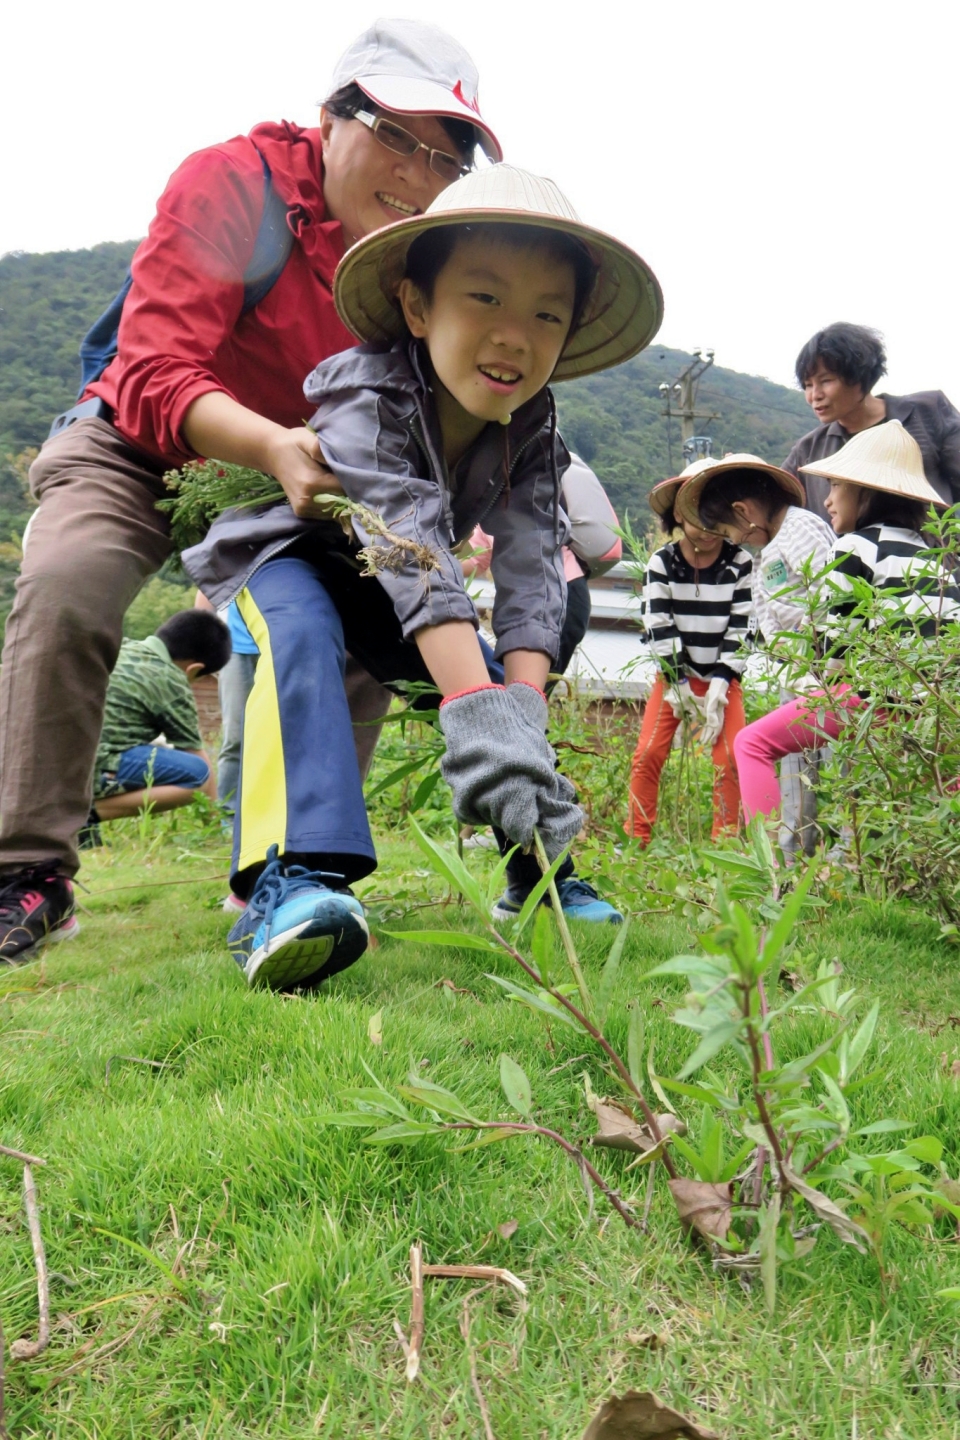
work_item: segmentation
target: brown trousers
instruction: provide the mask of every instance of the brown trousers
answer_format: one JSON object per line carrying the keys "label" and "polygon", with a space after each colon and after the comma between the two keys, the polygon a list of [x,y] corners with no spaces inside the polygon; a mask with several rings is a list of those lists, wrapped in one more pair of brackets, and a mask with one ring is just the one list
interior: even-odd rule
{"label": "brown trousers", "polygon": [[7,623],[0,678],[0,872],[41,861],[53,861],[64,875],[73,875],[79,866],[75,839],[90,810],[95,755],[99,740],[107,683],[119,652],[124,614],[145,581],[159,568],[170,551],[167,520],[154,507],[163,492],[162,465],[130,447],[107,421],[82,419],[45,444],[30,471],[30,489],[41,505],[32,520],[14,604]]}
{"label": "brown trousers", "polygon": [[[100,735],[107,684],[119,652],[124,615],[141,587],[171,553],[167,521],[154,504],[165,493],[161,475],[166,467],[130,446],[107,421],[82,419],[45,444],[30,471],[30,489],[41,504],[32,519],[14,604],[7,623],[0,675],[0,874],[47,860],[69,877],[80,868],[75,839],[90,811],[94,762]],[[355,720],[386,713],[379,685],[365,677],[377,693],[368,697],[354,675],[350,708]],[[372,752],[380,728],[364,727],[357,749]]]}

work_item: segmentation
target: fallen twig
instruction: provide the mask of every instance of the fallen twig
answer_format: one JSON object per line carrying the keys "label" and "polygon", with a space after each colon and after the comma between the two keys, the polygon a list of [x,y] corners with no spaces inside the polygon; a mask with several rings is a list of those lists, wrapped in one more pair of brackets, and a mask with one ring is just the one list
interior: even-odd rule
{"label": "fallen twig", "polygon": [[111,1069],[114,1061],[133,1063],[158,1069],[167,1068],[168,1061],[157,1061],[148,1058],[117,1054],[108,1058],[105,1070],[105,1084],[109,1085]]}
{"label": "fallen twig", "polygon": [[481,1265],[423,1265],[422,1270],[424,1276],[452,1279],[467,1278],[488,1281],[502,1281],[510,1286],[521,1296],[527,1295],[527,1288],[524,1282],[507,1269],[501,1267]]}
{"label": "fallen twig", "polygon": [[48,1391],[70,1376],[115,1353],[129,1343],[162,1301],[169,1297],[160,1297],[146,1309],[129,1331],[125,1332],[122,1336],[99,1347],[87,1354],[91,1341],[85,1342],[78,1353],[83,1357],[77,1360],[47,1382],[46,1389]]}
{"label": "fallen twig", "polygon": [[32,1165],[45,1166],[47,1162],[44,1159],[21,1152],[15,1149],[0,1145],[0,1154],[19,1161],[25,1165]]}
{"label": "fallen twig", "polygon": [[213,876],[201,877],[191,877],[179,879],[162,881],[144,881],[100,889],[87,892],[91,898],[97,898],[103,895],[130,889],[156,888],[189,884],[217,883],[222,885],[226,883],[226,876],[222,873]]}
{"label": "fallen twig", "polygon": [[423,1277],[425,1268],[422,1261],[422,1246],[420,1241],[413,1243],[410,1252],[411,1284],[411,1306],[410,1337],[408,1342],[398,1321],[394,1320],[394,1327],[400,1341],[406,1360],[406,1383],[413,1383],[419,1372],[420,1358],[424,1334],[424,1304]]}
{"label": "fallen twig", "polygon": [[479,1382],[474,1351],[470,1345],[470,1325],[469,1296],[464,1298],[459,1325],[460,1331],[466,1345],[472,1386],[477,1401],[484,1427],[485,1440],[496,1440],[491,1424],[488,1408]]}
{"label": "fallen twig", "polygon": [[49,1286],[46,1259],[41,1230],[36,1188],[29,1163],[24,1164],[24,1200],[37,1274],[39,1319],[38,1326],[38,1337],[35,1342],[18,1340],[11,1344],[11,1356],[16,1360],[36,1359],[46,1348],[50,1340],[50,1307]]}

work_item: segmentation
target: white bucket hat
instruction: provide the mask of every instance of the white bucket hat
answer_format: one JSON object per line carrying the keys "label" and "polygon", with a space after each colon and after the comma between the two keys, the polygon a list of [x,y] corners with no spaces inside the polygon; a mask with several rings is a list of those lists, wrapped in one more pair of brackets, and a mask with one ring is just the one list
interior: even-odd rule
{"label": "white bucket hat", "polygon": [[474,126],[480,144],[489,158],[496,161],[502,158],[502,150],[494,132],[480,114],[478,99],[478,70],[468,54],[456,40],[438,27],[406,19],[379,19],[342,54],[332,77],[330,95],[354,82],[380,108],[400,114],[429,114],[460,119]]}
{"label": "white bucket hat", "polygon": [[502,163],[465,175],[440,193],[423,214],[390,224],[361,239],[345,254],[335,275],[334,296],[341,319],[361,340],[390,343],[404,334],[405,324],[396,293],[405,272],[408,249],[416,238],[430,230],[453,225],[509,224],[557,232],[581,243],[598,268],[597,277],[575,328],[568,338],[552,379],[556,381],[593,373],[621,363],[651,343],[664,317],[661,289],[648,265],[625,244],[583,223],[554,182]]}
{"label": "white bucket hat", "polygon": [[949,503],[937,494],[926,478],[919,445],[898,420],[893,419],[856,433],[835,455],[799,467],[802,472],[903,496],[910,499],[945,507]]}

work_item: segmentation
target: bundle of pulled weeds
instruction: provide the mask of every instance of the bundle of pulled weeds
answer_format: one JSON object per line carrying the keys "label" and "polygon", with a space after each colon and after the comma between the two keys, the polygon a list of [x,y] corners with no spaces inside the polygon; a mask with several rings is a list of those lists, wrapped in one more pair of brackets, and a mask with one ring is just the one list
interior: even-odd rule
{"label": "bundle of pulled weeds", "polygon": [[[172,542],[176,551],[181,552],[200,542],[214,521],[227,510],[253,508],[283,502],[287,496],[276,479],[260,471],[227,462],[207,460],[190,462],[181,469],[167,472],[163,477],[170,496],[156,507],[170,516]],[[388,571],[397,573],[412,562],[423,576],[440,568],[440,559],[429,547],[391,531],[377,513],[343,496],[319,495],[317,501],[321,518],[338,519],[349,539],[353,536],[352,519],[375,541],[357,552],[367,573],[373,575]]]}

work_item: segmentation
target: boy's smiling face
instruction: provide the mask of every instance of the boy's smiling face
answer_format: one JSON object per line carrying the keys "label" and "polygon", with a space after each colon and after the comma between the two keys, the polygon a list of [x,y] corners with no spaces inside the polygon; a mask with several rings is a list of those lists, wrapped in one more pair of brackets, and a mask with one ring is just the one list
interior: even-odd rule
{"label": "boy's smiling face", "polygon": [[[474,434],[488,422],[507,422],[514,411],[545,387],[556,366],[573,321],[576,283],[573,264],[555,255],[532,237],[529,247],[482,235],[482,231],[461,238],[435,280],[432,298],[428,302],[411,280],[403,279],[398,293],[408,327],[414,336],[425,341],[435,374],[460,409],[473,420]],[[441,422],[454,418],[438,396]]]}

